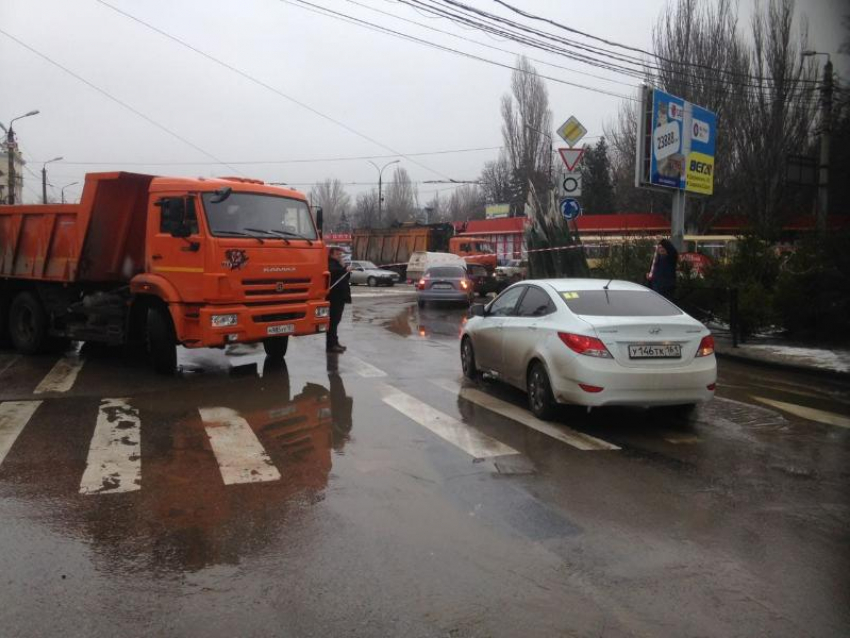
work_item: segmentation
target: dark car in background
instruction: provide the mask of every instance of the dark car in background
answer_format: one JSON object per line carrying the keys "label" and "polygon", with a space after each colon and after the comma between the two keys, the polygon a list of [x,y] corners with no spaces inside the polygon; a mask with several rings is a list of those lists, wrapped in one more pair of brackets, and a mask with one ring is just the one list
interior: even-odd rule
{"label": "dark car in background", "polygon": [[485,267],[477,264],[467,264],[467,276],[473,283],[473,288],[475,293],[480,296],[485,296],[490,293],[498,293],[508,285],[507,282],[500,282],[493,273]]}
{"label": "dark car in background", "polygon": [[427,302],[451,302],[469,304],[474,297],[474,282],[468,278],[466,269],[459,266],[435,266],[427,269],[416,285],[419,308],[424,307]]}

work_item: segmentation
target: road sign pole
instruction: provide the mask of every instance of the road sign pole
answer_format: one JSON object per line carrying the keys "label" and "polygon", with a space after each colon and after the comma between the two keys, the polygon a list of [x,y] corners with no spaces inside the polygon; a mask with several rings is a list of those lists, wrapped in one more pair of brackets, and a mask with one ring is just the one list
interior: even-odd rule
{"label": "road sign pole", "polygon": [[671,224],[671,241],[677,250],[681,252],[684,241],[685,218],[686,200],[686,191],[677,189],[673,194],[673,202]]}

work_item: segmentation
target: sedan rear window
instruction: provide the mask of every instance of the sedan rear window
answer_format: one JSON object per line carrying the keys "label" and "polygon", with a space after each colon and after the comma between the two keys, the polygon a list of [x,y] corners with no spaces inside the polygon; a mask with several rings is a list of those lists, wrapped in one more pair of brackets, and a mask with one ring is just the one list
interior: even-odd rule
{"label": "sedan rear window", "polygon": [[573,292],[559,292],[561,297],[573,313],[577,315],[596,316],[628,316],[633,317],[656,316],[671,316],[683,314],[681,310],[662,297],[649,291],[631,290],[627,291],[619,290],[582,290]]}
{"label": "sedan rear window", "polygon": [[464,269],[457,267],[435,267],[427,270],[427,274],[431,277],[436,278],[436,277],[445,278],[463,278],[467,275]]}

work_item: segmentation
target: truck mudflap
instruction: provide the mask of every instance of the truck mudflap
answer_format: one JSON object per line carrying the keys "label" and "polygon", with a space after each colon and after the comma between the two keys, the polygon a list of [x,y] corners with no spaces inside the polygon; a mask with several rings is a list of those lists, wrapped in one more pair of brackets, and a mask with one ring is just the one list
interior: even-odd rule
{"label": "truck mudflap", "polygon": [[234,343],[255,343],[271,337],[315,335],[326,332],[329,324],[329,304],[325,300],[295,304],[249,306],[238,304],[195,307],[183,314],[184,308],[172,306],[172,315],[175,319],[178,341],[187,347],[214,347]]}

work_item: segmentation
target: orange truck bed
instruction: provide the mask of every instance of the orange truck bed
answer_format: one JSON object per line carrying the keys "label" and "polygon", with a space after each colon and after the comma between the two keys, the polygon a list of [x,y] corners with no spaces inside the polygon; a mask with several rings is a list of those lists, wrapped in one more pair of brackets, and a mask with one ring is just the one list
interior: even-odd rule
{"label": "orange truck bed", "polygon": [[0,277],[57,282],[114,282],[127,281],[144,268],[147,194],[152,176],[116,172],[88,174],[80,205],[39,205],[0,206]]}

